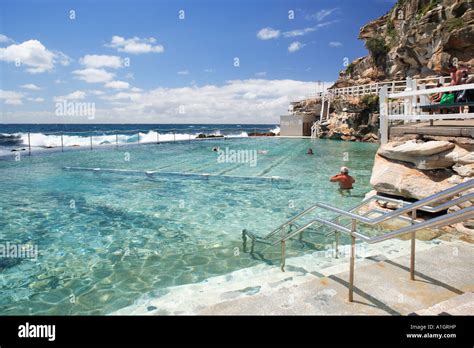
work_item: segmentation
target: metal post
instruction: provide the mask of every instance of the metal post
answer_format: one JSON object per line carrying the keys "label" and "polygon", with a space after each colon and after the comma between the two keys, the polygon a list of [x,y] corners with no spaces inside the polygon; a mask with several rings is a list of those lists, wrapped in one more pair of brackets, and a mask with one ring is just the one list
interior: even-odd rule
{"label": "metal post", "polygon": [[325,95],[324,91],[323,89],[322,100],[321,106],[320,117],[320,123],[322,120],[324,115],[324,111]]}
{"label": "metal post", "polygon": [[339,233],[337,230],[335,233],[335,257],[337,260],[338,256],[338,252],[339,238]]}
{"label": "metal post", "polygon": [[286,255],[285,256],[286,250],[286,242],[283,240],[282,239],[281,246],[281,268],[282,272],[285,272],[285,268],[284,270],[285,265],[285,261]]}
{"label": "metal post", "polygon": [[29,152],[29,156],[31,156],[31,145],[30,136],[30,132],[28,132],[28,144]]}
{"label": "metal post", "polygon": [[[353,297],[354,277],[355,254],[355,250],[356,240],[355,236],[351,234],[351,251],[350,264],[349,285],[349,302],[353,302]],[[356,231],[356,220],[352,218],[352,224],[351,231],[352,233]]]}
{"label": "metal post", "polygon": [[[415,255],[416,237],[416,233],[415,231],[411,233],[411,250],[410,269],[410,278],[411,280],[415,280]],[[415,222],[416,218],[416,210],[412,210],[412,218],[411,222],[412,226]]]}
{"label": "metal post", "polygon": [[332,96],[328,95],[328,102],[327,111],[327,115],[326,119],[329,119],[330,117],[330,109],[331,97]]}
{"label": "metal post", "polygon": [[380,140],[382,145],[386,144],[388,141],[388,114],[389,112],[387,102],[388,87],[385,85],[380,89],[379,98],[379,108],[380,112],[379,116],[380,120],[380,133],[381,135]]}
{"label": "metal post", "polygon": [[90,150],[92,150],[92,135],[90,135]]}

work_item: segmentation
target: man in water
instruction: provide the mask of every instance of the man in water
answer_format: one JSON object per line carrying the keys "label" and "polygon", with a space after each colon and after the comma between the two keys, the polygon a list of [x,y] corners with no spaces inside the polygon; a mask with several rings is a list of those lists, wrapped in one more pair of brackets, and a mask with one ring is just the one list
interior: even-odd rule
{"label": "man in water", "polygon": [[353,177],[349,175],[349,169],[346,167],[341,167],[340,173],[336,175],[331,177],[330,180],[332,182],[338,182],[339,184],[339,191],[342,195],[345,192],[349,192],[350,195],[350,190],[353,189],[352,184],[356,181]]}
{"label": "man in water", "polygon": [[313,155],[314,154],[312,148],[310,148],[308,149],[306,154],[311,155]]}

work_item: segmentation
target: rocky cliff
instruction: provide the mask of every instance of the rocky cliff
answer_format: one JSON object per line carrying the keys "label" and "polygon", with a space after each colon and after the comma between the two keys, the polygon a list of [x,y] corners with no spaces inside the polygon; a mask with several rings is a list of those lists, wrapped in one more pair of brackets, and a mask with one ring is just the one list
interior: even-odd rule
{"label": "rocky cliff", "polygon": [[[448,75],[448,63],[474,65],[474,0],[399,0],[388,13],[362,27],[359,34],[359,39],[363,40],[369,52],[367,56],[356,59],[340,72],[337,80],[331,88],[336,88],[385,81],[402,80],[407,77],[418,78],[433,76]],[[365,96],[360,98],[339,97],[332,101],[329,120],[320,125],[319,134],[324,138],[352,141],[378,141],[378,96]],[[313,114],[318,117],[321,106],[321,100],[313,99],[293,103],[294,111],[309,114]]]}
{"label": "rocky cliff", "polygon": [[388,13],[360,28],[359,38],[365,42],[369,55],[356,59],[343,70],[333,88],[386,80],[401,80],[407,77],[419,78],[448,74],[448,63],[474,65],[474,0],[399,0]]}

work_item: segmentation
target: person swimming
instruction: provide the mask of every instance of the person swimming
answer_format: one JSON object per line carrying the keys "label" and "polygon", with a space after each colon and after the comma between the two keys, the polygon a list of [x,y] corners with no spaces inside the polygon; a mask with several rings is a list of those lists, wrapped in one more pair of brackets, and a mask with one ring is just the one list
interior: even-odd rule
{"label": "person swimming", "polygon": [[312,149],[313,148],[310,148],[308,149],[306,154],[311,155],[315,154],[314,153]]}
{"label": "person swimming", "polygon": [[218,147],[213,147],[212,150],[213,152],[217,152],[221,149]]}
{"label": "person swimming", "polygon": [[338,182],[339,184],[339,191],[342,195],[344,191],[345,192],[350,192],[349,190],[353,189],[353,185],[351,184],[355,183],[355,179],[351,176],[349,174],[349,169],[346,167],[341,167],[340,172],[339,174],[335,175],[330,178],[330,182]]}

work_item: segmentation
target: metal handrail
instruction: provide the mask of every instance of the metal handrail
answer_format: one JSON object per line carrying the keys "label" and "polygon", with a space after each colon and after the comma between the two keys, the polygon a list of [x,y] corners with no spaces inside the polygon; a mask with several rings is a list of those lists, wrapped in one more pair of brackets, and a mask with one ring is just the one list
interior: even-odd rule
{"label": "metal handrail", "polygon": [[[379,195],[374,195],[364,200],[360,203],[347,211],[343,210],[321,203],[317,203],[311,206],[289,220],[282,224],[264,237],[259,237],[244,228],[243,232],[255,240],[266,240],[279,232],[283,229],[302,217],[308,214],[317,208],[324,208],[339,213],[336,219],[344,215],[356,219],[360,218],[360,221],[371,225],[376,224],[401,215],[416,208],[416,209],[430,213],[435,213],[447,209],[452,206],[474,199],[474,193],[467,194],[456,199],[441,204],[434,207],[424,204],[425,203],[430,203],[442,200],[445,196],[430,198],[445,192],[447,192],[448,197],[468,189],[474,186],[474,179],[460,185],[462,185],[458,188],[459,185],[426,198],[417,202],[416,206],[413,206],[414,203],[407,202],[400,199],[396,199]],[[355,210],[356,210],[369,203],[374,200],[379,200],[402,205],[402,207],[409,207],[409,209],[404,209],[401,213],[395,214],[400,208],[390,213],[386,213],[381,217],[374,219],[367,218],[363,216],[350,213]],[[455,187],[455,193],[451,193]],[[389,216],[391,214],[394,216]]]}
{"label": "metal handrail", "polygon": [[[353,302],[355,251],[356,237],[365,242],[371,244],[380,242],[406,234],[411,233],[410,279],[415,280],[415,254],[416,232],[426,228],[440,227],[464,221],[474,218],[474,206],[461,209],[455,212],[436,217],[425,221],[416,220],[417,209],[432,212],[438,212],[460,203],[470,200],[474,200],[474,192],[472,192],[434,207],[426,205],[438,202],[474,188],[474,179],[472,179],[413,203],[407,204],[403,201],[377,195],[368,198],[353,208],[349,212],[323,203],[317,203],[283,224],[262,239],[245,230],[241,231],[245,246],[247,236],[251,236],[252,240],[275,246],[276,244],[281,243],[281,268],[284,272],[286,253],[286,241],[301,233],[316,224],[320,224],[331,227],[336,233],[336,242],[335,249],[337,258],[338,252],[338,234],[343,233],[351,236],[351,250],[349,280],[349,301]],[[285,235],[273,243],[265,240],[293,222],[319,207],[339,214],[331,221],[317,217],[296,230]],[[376,225],[393,218],[399,218],[410,221],[411,225],[373,237],[367,236],[357,231],[357,221],[370,225]],[[352,213],[352,211],[366,204],[371,200],[380,199],[401,203],[401,207],[389,213],[375,209],[370,210],[363,215]],[[350,229],[337,223],[340,216],[351,217]],[[374,212],[381,213],[380,217],[373,219],[366,217]],[[411,218],[402,215],[406,213],[411,213]]]}
{"label": "metal handrail", "polygon": [[[418,210],[427,204],[434,203],[453,196],[474,187],[474,178],[464,183],[459,184],[455,186],[435,194],[428,197],[395,210],[380,217],[373,219],[367,218],[363,216],[342,210],[343,209],[336,208],[324,203],[317,203],[316,205],[322,208],[339,213],[340,215],[349,217],[358,221],[371,225],[378,224],[387,220],[412,211]],[[450,206],[454,205],[451,200],[448,205]]]}

